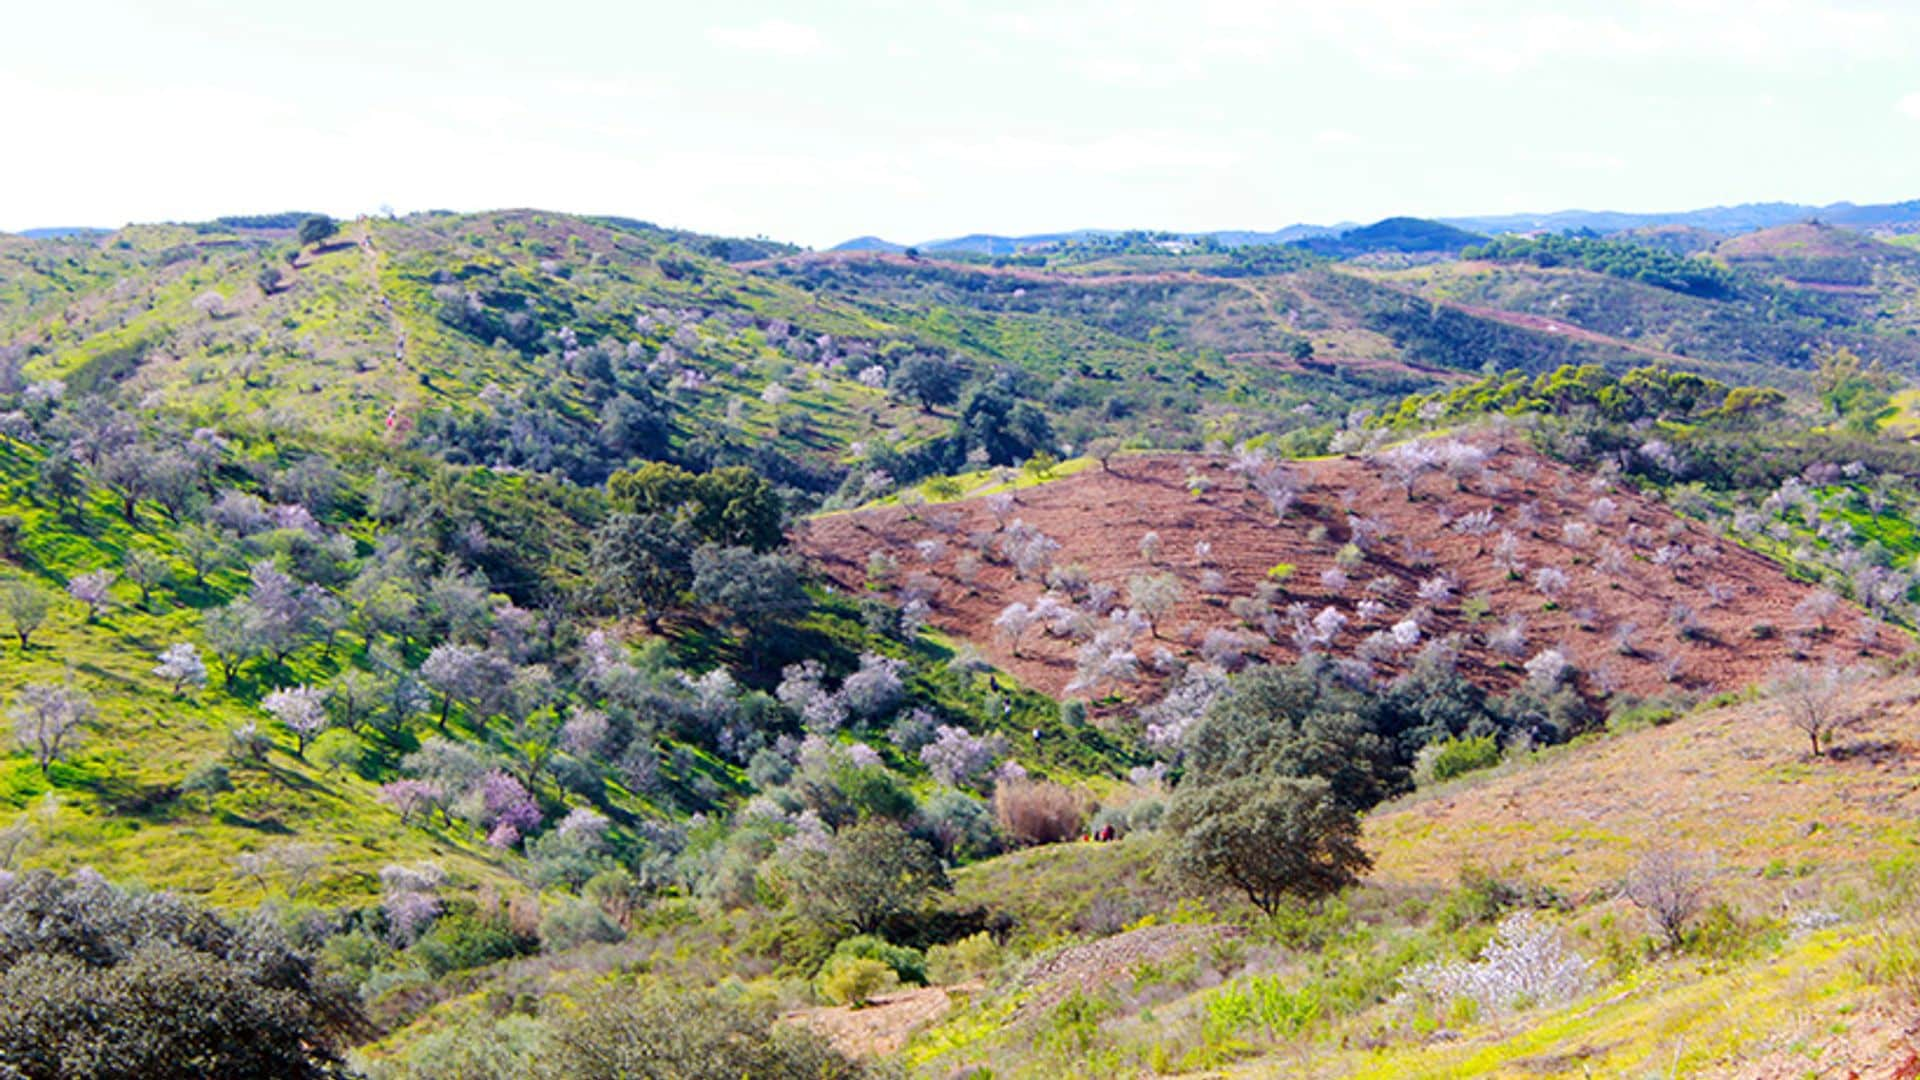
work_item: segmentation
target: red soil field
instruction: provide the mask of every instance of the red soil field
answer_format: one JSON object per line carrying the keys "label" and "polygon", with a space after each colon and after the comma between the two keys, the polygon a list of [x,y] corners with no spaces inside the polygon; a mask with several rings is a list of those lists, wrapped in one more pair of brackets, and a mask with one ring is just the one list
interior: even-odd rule
{"label": "red soil field", "polygon": [[[1904,649],[1906,636],[1889,628],[1867,643],[1859,632],[1869,617],[1849,605],[1838,605],[1824,629],[1795,607],[1816,590],[1789,579],[1778,565],[1618,485],[1606,486],[1527,450],[1489,438],[1486,475],[1462,484],[1440,472],[1423,476],[1411,500],[1372,462],[1346,457],[1286,463],[1301,492],[1283,521],[1222,456],[1160,454],[1129,456],[1019,493],[1004,515],[1036,527],[1060,544],[1052,566],[1078,565],[1091,580],[1117,586],[1121,605],[1132,574],[1171,572],[1181,583],[1181,599],[1136,646],[1144,674],[1118,692],[1134,699],[1154,696],[1149,657],[1158,647],[1192,657],[1208,629],[1240,629],[1268,661],[1297,658],[1287,608],[1297,602],[1310,617],[1330,606],[1348,617],[1325,651],[1349,656],[1365,637],[1427,608],[1421,642],[1458,634],[1462,672],[1489,689],[1506,690],[1526,680],[1525,659],[1556,646],[1582,671],[1585,692],[1731,691],[1763,680],[1798,647],[1807,660],[1847,663]],[[1020,655],[993,630],[996,617],[1011,601],[1031,604],[1048,590],[990,552],[1001,525],[985,497],[919,508],[885,507],[820,516],[799,527],[795,542],[838,587],[854,593],[867,588],[869,556],[880,551],[898,562],[890,586],[914,583],[932,590],[930,626],[975,646],[996,665],[1038,690],[1061,696],[1074,679],[1077,642],[1034,628],[1020,640]],[[1281,617],[1276,641],[1247,626],[1228,608],[1229,599],[1251,595],[1280,562],[1296,566],[1271,606]],[[1321,579],[1351,535],[1348,510],[1381,528],[1346,588],[1329,588]],[[1485,637],[1512,615],[1525,619],[1524,648],[1495,651]],[[1514,532],[1525,569],[1516,577],[1492,558],[1503,528]],[[1418,599],[1420,583],[1444,572],[1456,583],[1451,599],[1429,604]],[[1568,581],[1556,604],[1535,588],[1534,575],[1542,567],[1559,568]],[[1450,524],[1478,511],[1492,512],[1493,531],[1473,536]],[[1675,604],[1690,606],[1699,630],[1683,637],[1671,617]],[[1377,671],[1388,676],[1410,661],[1417,647],[1378,662]],[[1141,537],[1150,531],[1160,538],[1158,560],[1150,566],[1141,553]],[[1224,592],[1203,594],[1200,579],[1210,570],[1225,576]],[[1491,613],[1471,619],[1461,604],[1480,593]],[[1387,608],[1368,619],[1357,608],[1370,594]],[[1631,623],[1632,654],[1622,652],[1615,635]],[[914,545],[929,539],[944,548],[929,561]],[[969,555],[979,563],[968,584],[960,563]],[[1212,544],[1205,566],[1195,553],[1200,540]],[[1593,509],[1603,498],[1615,504],[1611,516]]]}

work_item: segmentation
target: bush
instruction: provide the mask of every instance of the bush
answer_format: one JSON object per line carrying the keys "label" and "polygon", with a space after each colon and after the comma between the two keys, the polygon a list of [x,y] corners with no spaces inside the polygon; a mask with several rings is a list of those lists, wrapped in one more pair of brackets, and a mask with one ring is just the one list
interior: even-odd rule
{"label": "bush", "polygon": [[1748,919],[1723,900],[1708,905],[1685,932],[1682,947],[1686,952],[1723,961],[1738,961],[1758,955],[1777,946],[1784,937],[1786,929],[1780,923],[1766,919]]}
{"label": "bush", "polygon": [[881,961],[859,956],[834,956],[824,966],[815,981],[816,992],[824,999],[835,1004],[859,1007],[866,1004],[873,996],[898,986],[898,979],[894,971]]}
{"label": "bush", "polygon": [[593,943],[615,943],[625,939],[625,931],[597,905],[580,900],[570,899],[561,902],[540,921],[539,936],[543,950],[549,954]]}
{"label": "bush", "polygon": [[1617,732],[1631,731],[1650,726],[1663,726],[1679,718],[1686,711],[1686,701],[1676,698],[1663,696],[1648,698],[1620,697],[1609,703],[1606,725],[1609,730]]}
{"label": "bush", "polygon": [[794,890],[802,914],[821,926],[849,928],[861,932],[874,932],[889,920],[916,910],[933,892],[948,889],[948,880],[931,846],[887,820],[872,820],[839,832],[827,850],[802,852],[792,867]]}
{"label": "bush", "polygon": [[1483,1014],[1558,1004],[1581,994],[1591,982],[1592,963],[1567,947],[1555,927],[1530,912],[1519,912],[1504,920],[1478,960],[1424,964],[1408,971],[1401,980],[1404,986],[1447,1003],[1471,1002]]}
{"label": "bush", "polygon": [[1158,827],[1165,812],[1165,803],[1157,797],[1143,797],[1124,804],[1101,807],[1087,826],[1089,832],[1096,836],[1110,826],[1116,839],[1137,831],[1150,831]]}
{"label": "bush", "polygon": [[842,940],[834,949],[833,958],[850,956],[877,960],[892,970],[901,982],[922,985],[928,981],[926,956],[917,949],[894,945],[879,937],[871,935],[859,935]]}
{"label": "bush", "polygon": [[0,884],[0,1073],[10,1077],[213,1076],[324,1077],[338,1075],[342,1039],[361,1025],[351,995],[265,922],[230,924],[166,893],[130,895],[85,872],[64,879],[40,870]]}
{"label": "bush", "polygon": [[999,783],[994,795],[995,816],[1003,831],[1016,846],[1050,844],[1074,839],[1081,834],[1085,819],[1085,810],[1081,798],[1071,790],[1052,782],[1009,779]]}
{"label": "bush", "polygon": [[449,915],[437,921],[431,931],[421,937],[412,948],[431,974],[437,978],[452,972],[482,967],[499,960],[532,952],[536,943],[516,935],[503,921],[487,920],[470,915]]}
{"label": "bush", "polygon": [[743,1077],[805,1077],[809,1080],[853,1080],[870,1075],[866,1069],[835,1052],[821,1037],[792,1025],[774,1025],[769,1010],[734,1001],[713,992],[671,992],[650,986],[637,994],[632,986],[608,986],[581,1000],[551,999],[546,1011],[551,1033],[541,1075],[554,1078],[622,1078],[626,1080],[739,1080]]}
{"label": "bush", "polygon": [[1124,837],[1129,830],[1129,820],[1126,807],[1103,806],[1093,816],[1087,827],[1088,831],[1096,837],[1111,828],[1115,837]]}
{"label": "bush", "polygon": [[1471,772],[1498,764],[1501,755],[1496,739],[1490,736],[1449,739],[1437,745],[1429,764],[1432,781],[1443,782]]}
{"label": "bush", "polygon": [[1435,925],[1450,934],[1470,925],[1491,924],[1513,908],[1553,908],[1561,905],[1562,898],[1551,888],[1519,879],[1503,878],[1483,869],[1469,866],[1459,874],[1459,887],[1442,902],[1434,914]]}
{"label": "bush", "polygon": [[943,856],[949,860],[973,861],[1000,853],[1004,846],[992,811],[984,801],[965,792],[946,790],[931,796],[921,808],[921,824]]}
{"label": "bush", "polygon": [[975,979],[987,979],[998,973],[1002,965],[1002,950],[987,931],[981,931],[950,945],[934,945],[927,951],[926,968],[929,979],[935,984],[948,985]]}

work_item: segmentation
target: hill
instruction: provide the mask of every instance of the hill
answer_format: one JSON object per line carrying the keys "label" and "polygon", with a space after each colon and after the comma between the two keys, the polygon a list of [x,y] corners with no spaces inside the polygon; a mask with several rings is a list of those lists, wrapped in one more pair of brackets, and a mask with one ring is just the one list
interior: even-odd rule
{"label": "hill", "polygon": [[1441,219],[1456,226],[1485,233],[1546,231],[1569,232],[1588,230],[1605,234],[1637,229],[1673,225],[1703,229],[1724,234],[1741,233],[1814,220],[1863,227],[1920,219],[1920,202],[1910,200],[1885,204],[1859,204],[1839,202],[1822,206],[1780,202],[1754,203],[1661,213],[1635,213],[1573,210],[1536,214],[1510,214]]}
{"label": "hill", "polygon": [[[853,477],[849,448],[878,444],[913,452],[883,464],[904,481],[961,468],[968,448],[951,436],[965,392],[991,387],[1043,410],[1067,442],[1101,432],[1148,433],[1156,443],[1199,445],[1210,426],[1309,427],[1294,410],[1307,400],[1383,404],[1435,378],[1369,375],[1395,359],[1388,343],[1332,325],[1318,369],[1305,371],[1292,359],[1306,344],[1263,290],[1243,282],[1119,274],[1098,284],[947,264],[815,261],[759,242],[690,237],[637,222],[518,211],[357,221],[326,243],[306,247],[271,229],[222,225],[136,227],[96,241],[0,241],[0,336],[30,376],[137,397],[198,424],[268,423],[331,437],[401,442],[456,461],[561,471],[594,482],[635,455],[670,453],[705,464],[754,463],[799,497],[820,502]],[[897,368],[916,355],[957,371],[958,391],[928,405],[890,386]],[[953,304],[928,303],[929,285],[952,286]],[[1283,363],[1236,364],[1227,358],[1266,356]]]}
{"label": "hill", "polygon": [[869,235],[856,238],[833,246],[829,251],[879,251],[895,253],[905,252],[906,246],[890,242],[876,236]]}
{"label": "hill", "polygon": [[[1509,691],[1527,679],[1524,661],[1553,648],[1588,675],[1595,690],[1651,696],[1677,688],[1709,693],[1746,687],[1809,645],[1787,639],[1810,633],[1827,638],[1813,652],[1847,660],[1861,651],[1840,623],[1824,631],[1806,622],[1805,605],[1814,588],[1790,580],[1776,565],[1679,519],[1659,502],[1588,479],[1519,447],[1446,443],[1376,455],[1260,465],[1207,456],[1124,456],[1033,488],[924,507],[888,507],[818,516],[800,532],[799,545],[846,591],[898,589],[932,604],[931,625],[972,645],[1026,683],[1051,693],[1151,698],[1158,651],[1189,661],[1239,653],[1287,663],[1307,649],[1363,660],[1364,670],[1402,671],[1427,641],[1453,639],[1465,673],[1490,689]],[[1131,678],[1101,670],[1116,645],[1097,636],[1106,610],[1159,574],[1172,577],[1174,595],[1129,642],[1145,665]],[[1060,613],[1013,637],[995,624],[1013,604]],[[1402,489],[1405,467],[1397,455],[1429,454],[1437,473]],[[1447,453],[1471,462],[1455,480],[1437,474]],[[1866,647],[1866,656],[1886,651],[1891,641]],[[1038,562],[1023,558],[1028,549],[1046,550]]]}
{"label": "hill", "polygon": [[[51,983],[17,975],[63,959],[39,928],[49,896],[92,897],[103,920],[160,887],[231,918],[208,933],[265,940],[338,985],[330,1036],[369,1076],[524,1075],[565,1047],[627,1046],[632,1016],[658,1037],[797,1056],[857,1076],[805,1027],[935,1076],[977,1063],[1019,1076],[1267,1067],[1270,1055],[1325,1056],[1342,1070],[1448,1061],[1433,1032],[1468,1031],[1477,1052],[1524,1057],[1507,1018],[1550,1003],[1423,997],[1421,963],[1467,963],[1520,906],[1609,966],[1592,993],[1641,986],[1677,1011],[1750,975],[1742,1001],[1771,1009],[1796,971],[1833,984],[1833,949],[1864,947],[1877,899],[1846,902],[1849,925],[1794,939],[1771,909],[1728,908],[1657,944],[1638,919],[1546,859],[1587,836],[1561,819],[1523,843],[1482,804],[1432,830],[1514,840],[1526,876],[1476,869],[1454,887],[1401,803],[1569,760],[1787,668],[1786,686],[1891,673],[1916,613],[1920,452],[1884,426],[1900,388],[1902,255],[1875,264],[1871,296],[1808,289],[1756,261],[1798,249],[1764,237],[1687,292],[1702,266],[1650,248],[1537,245],[1399,270],[1277,246],[1225,249],[1137,232],[1004,259],[803,252],[760,238],[703,237],[634,220],[515,210],[337,223],[289,212],[0,244],[0,699],[0,1017],[43,1016]],[[1338,864],[1262,893],[1186,843],[1243,828],[1242,810],[1281,813],[1251,832],[1268,856],[1328,847]],[[1631,320],[1662,312],[1705,344],[1511,301],[1549,288]],[[1842,729],[1780,775],[1822,776],[1893,758]],[[121,1019],[163,1036],[159,1011],[122,1003],[37,1028],[42,1041]],[[1878,780],[1779,802],[1835,815],[1850,791],[1897,799]],[[1726,785],[1753,779],[1682,747],[1651,743]],[[1882,850],[1877,833],[1830,865],[1853,878]],[[852,1008],[895,980],[913,986],[890,1012]],[[174,930],[145,924],[105,929],[152,945]],[[1595,1060],[1645,1060],[1625,1035]],[[1568,773],[1595,806],[1621,795]]]}
{"label": "hill", "polygon": [[1732,266],[1808,289],[1869,289],[1875,282],[1875,271],[1883,268],[1911,277],[1920,273],[1920,255],[1843,228],[1824,224],[1806,223],[1766,229],[1726,240],[1713,251]]}
{"label": "hill", "polygon": [[1842,231],[1796,226],[1781,236],[1837,233],[1852,253],[1842,260],[1832,252],[1804,262],[1805,282],[1778,270],[1793,265],[1764,255],[1772,241],[1757,232],[1753,257],[1741,256],[1743,237],[1725,241],[1709,256],[1681,256],[1656,247],[1614,239],[1549,238],[1540,240],[1500,239],[1469,252],[1480,257],[1381,274],[1386,283],[1413,290],[1438,303],[1454,303],[1489,312],[1551,320],[1671,357],[1670,362],[1738,380],[1791,383],[1826,345],[1843,345],[1892,368],[1910,369],[1920,358],[1907,329],[1907,298],[1920,281],[1916,268],[1897,247]]}
{"label": "hill", "polygon": [[1318,254],[1347,258],[1376,253],[1407,253],[1411,254],[1454,253],[1482,239],[1480,235],[1441,222],[1405,217],[1395,217],[1328,236],[1314,237],[1293,241],[1295,245]]}
{"label": "hill", "polygon": [[[1912,925],[1896,912],[1915,878],[1901,839],[1920,757],[1901,731],[1914,717],[1915,684],[1909,675],[1856,691],[1843,706],[1858,722],[1844,754],[1808,759],[1777,699],[1749,700],[1525,758],[1386,806],[1369,816],[1363,841],[1376,860],[1366,884],[1336,908],[1291,913],[1283,930],[1219,921],[1192,912],[1169,923],[1151,919],[1004,974],[940,1018],[908,1027],[906,1057],[928,1075],[984,1064],[1001,1076],[1094,1075],[1097,1068],[1207,1076],[1415,1077],[1664,1074],[1775,1078],[1823,1072],[1893,1078],[1918,1065],[1911,996],[1893,972]],[[1131,895],[1154,907],[1154,882],[1136,877],[1149,839],[1136,834],[1121,843],[1013,855],[968,869],[958,887],[1017,913],[1044,909],[1047,896],[1079,896],[1096,907]],[[1512,1009],[1436,1004],[1396,986],[1393,975],[1478,954],[1493,924],[1517,915],[1565,928],[1538,939],[1499,976],[1538,977],[1571,956],[1591,965],[1585,984]],[[1621,889],[1648,859],[1676,854],[1701,871],[1697,932],[1678,947],[1643,947],[1652,923]]]}
{"label": "hill", "polygon": [[[1567,210],[1539,213],[1515,213],[1433,218],[1435,222],[1477,234],[1589,231],[1600,234],[1680,228],[1727,235],[1816,220],[1866,230],[1920,221],[1920,199],[1884,204],[1835,203],[1824,205],[1779,202],[1755,203],[1668,212],[1634,212]],[[1115,234],[1119,230],[1080,230],[1022,235],[978,234],[899,245],[873,237],[861,237],[836,245],[828,250],[904,250],[910,246],[928,253],[987,255],[1007,255],[1077,239]],[[1294,224],[1271,230],[1233,229],[1177,233],[1183,238],[1214,241],[1229,247],[1283,244],[1356,230],[1355,223],[1343,222],[1330,225]]]}

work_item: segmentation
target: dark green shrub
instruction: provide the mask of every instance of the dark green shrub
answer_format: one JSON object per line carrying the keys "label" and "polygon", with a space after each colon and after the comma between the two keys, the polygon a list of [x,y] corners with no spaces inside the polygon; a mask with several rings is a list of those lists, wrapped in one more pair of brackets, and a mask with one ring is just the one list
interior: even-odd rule
{"label": "dark green shrub", "polygon": [[232,925],[169,894],[128,894],[85,872],[66,879],[38,870],[0,886],[0,1074],[26,1078],[125,1077],[178,1078],[216,1076],[328,1077],[338,1075],[341,1042],[362,1024],[352,995],[263,920]]}
{"label": "dark green shrub", "polygon": [[872,820],[839,832],[826,852],[809,852],[795,861],[792,871],[793,891],[803,915],[820,925],[872,932],[894,917],[911,913],[935,892],[948,889],[948,880],[931,846],[887,820]]}
{"label": "dark green shrub", "polygon": [[835,948],[831,958],[850,956],[875,960],[885,965],[897,975],[901,982],[923,985],[927,982],[927,957],[917,949],[891,944],[882,938],[872,935],[858,935],[842,940]]}
{"label": "dark green shrub", "polygon": [[1550,888],[1520,879],[1503,877],[1481,868],[1469,866],[1460,872],[1458,888],[1441,902],[1434,913],[1434,922],[1444,931],[1452,933],[1468,926],[1492,924],[1508,911],[1522,907],[1543,909],[1558,907],[1562,901],[1558,894]]}
{"label": "dark green shrub", "polygon": [[515,934],[504,922],[483,919],[470,914],[445,915],[435,923],[433,928],[411,948],[434,976],[485,966],[496,961],[533,952],[537,943]]}
{"label": "dark green shrub", "polygon": [[1335,797],[1329,784],[1322,778],[1299,779],[1256,774],[1179,791],[1167,813],[1166,828],[1171,837],[1166,857],[1175,873],[1198,883],[1237,890],[1269,916],[1289,897],[1312,899],[1331,894],[1353,883],[1371,862],[1359,845],[1358,815]]}
{"label": "dark green shrub", "polygon": [[815,989],[820,998],[832,1003],[858,1008],[868,1003],[873,997],[898,986],[898,977],[887,965],[878,960],[859,956],[832,956],[815,978]]}

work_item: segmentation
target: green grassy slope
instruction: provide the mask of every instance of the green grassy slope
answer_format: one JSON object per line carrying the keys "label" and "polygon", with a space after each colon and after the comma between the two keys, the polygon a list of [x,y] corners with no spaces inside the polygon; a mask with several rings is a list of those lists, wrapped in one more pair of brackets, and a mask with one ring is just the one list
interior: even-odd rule
{"label": "green grassy slope", "polygon": [[346,635],[330,657],[302,656],[277,670],[253,672],[235,687],[188,688],[178,695],[153,671],[159,651],[174,642],[200,642],[200,615],[245,585],[245,571],[226,567],[196,585],[190,568],[174,558],[172,583],[155,590],[143,609],[137,587],[123,579],[113,587],[114,603],[93,620],[64,590],[70,577],[96,569],[119,569],[126,552],[137,547],[173,558],[175,527],[151,507],[142,507],[131,524],[122,519],[117,501],[101,492],[69,514],[31,497],[37,455],[12,442],[0,442],[0,512],[23,522],[19,558],[0,562],[0,584],[26,580],[56,597],[48,619],[24,650],[10,638],[0,659],[0,698],[11,701],[19,687],[32,682],[69,683],[93,697],[99,717],[69,761],[55,763],[44,777],[32,758],[12,747],[0,759],[0,812],[34,822],[35,838],[23,863],[70,870],[89,865],[112,878],[183,890],[228,907],[262,900],[260,889],[235,871],[234,858],[295,840],[330,844],[327,869],[315,875],[313,899],[337,900],[377,890],[373,875],[385,863],[433,858],[468,883],[507,878],[497,858],[472,838],[402,826],[396,813],[375,803],[375,783],[359,774],[325,771],[295,757],[288,738],[258,767],[232,765],[233,791],[209,797],[182,793],[179,785],[198,764],[226,759],[230,732],[251,721],[270,732],[273,727],[256,702],[266,686],[319,680],[337,669],[358,644]]}

